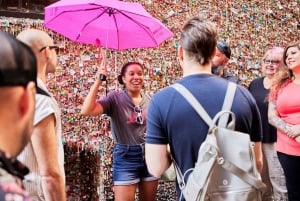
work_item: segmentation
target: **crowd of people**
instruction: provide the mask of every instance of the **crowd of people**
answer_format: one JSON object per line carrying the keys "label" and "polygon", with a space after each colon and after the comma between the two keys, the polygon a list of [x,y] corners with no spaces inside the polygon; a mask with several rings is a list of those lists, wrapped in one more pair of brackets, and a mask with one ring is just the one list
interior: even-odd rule
{"label": "crowd of people", "polygon": [[[159,19],[174,33],[174,37],[161,44],[158,48],[136,49],[121,51],[113,51],[105,48],[75,43],[58,34],[44,28],[42,20],[35,20],[0,17],[0,29],[16,35],[26,28],[34,28],[46,31],[60,48],[60,52],[58,56],[58,68],[56,72],[48,77],[47,87],[54,95],[62,111],[62,132],[64,136],[64,147],[66,151],[67,161],[72,162],[80,161],[77,156],[88,156],[95,166],[85,172],[94,171],[95,174],[101,175],[100,182],[96,178],[94,184],[98,188],[100,183],[107,187],[101,191],[100,199],[110,197],[112,192],[112,148],[113,142],[108,117],[104,115],[92,117],[85,117],[80,114],[82,104],[89,91],[100,63],[100,58],[106,58],[107,72],[107,78],[106,83],[99,87],[97,97],[104,96],[111,91],[124,88],[116,80],[123,64],[129,61],[137,61],[143,65],[144,83],[143,92],[152,95],[181,78],[182,71],[177,59],[177,50],[179,43],[180,30],[187,18],[197,14],[205,16],[216,24],[219,32],[219,37],[228,43],[231,48],[231,55],[227,65],[227,70],[241,80],[241,85],[248,86],[251,81],[262,74],[261,67],[261,59],[268,48],[275,46],[285,47],[289,43],[299,38],[299,2],[295,0],[283,3],[279,1],[240,1],[236,2],[228,1],[224,2],[207,0],[203,1],[187,0],[183,1],[173,0],[164,1],[152,0],[139,1],[151,14]],[[76,183],[74,188],[67,188],[68,196],[77,197],[90,196],[90,192],[86,192],[86,188],[80,188],[76,193],[76,185],[80,187],[79,182],[75,177],[80,170],[78,166],[66,164],[66,183],[70,185]],[[88,183],[82,182],[82,186]],[[96,163],[101,157],[100,162]],[[85,193],[81,193],[84,189]]]}

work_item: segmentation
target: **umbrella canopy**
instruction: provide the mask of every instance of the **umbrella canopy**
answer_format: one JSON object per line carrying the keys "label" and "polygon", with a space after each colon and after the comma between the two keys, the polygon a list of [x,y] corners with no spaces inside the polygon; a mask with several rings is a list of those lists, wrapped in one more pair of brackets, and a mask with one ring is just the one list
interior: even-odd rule
{"label": "umbrella canopy", "polygon": [[173,33],[169,30],[157,19],[153,17],[145,10],[141,4],[130,2],[124,2],[116,0],[62,0],[45,7],[45,13],[44,26],[76,42],[95,45],[99,45],[103,47],[119,50],[134,48],[156,47],[167,39],[173,36]]}

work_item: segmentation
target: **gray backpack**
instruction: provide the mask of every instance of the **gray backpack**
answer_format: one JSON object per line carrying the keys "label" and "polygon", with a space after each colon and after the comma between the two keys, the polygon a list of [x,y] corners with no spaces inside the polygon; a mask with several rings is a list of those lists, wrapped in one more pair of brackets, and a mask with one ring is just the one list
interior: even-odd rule
{"label": "gray backpack", "polygon": [[[253,150],[253,145],[248,134],[240,132],[234,130],[235,126],[235,114],[230,111],[236,88],[236,84],[229,82],[222,110],[212,119],[210,117],[201,105],[191,93],[183,86],[177,83],[171,86],[184,96],[186,100],[190,103],[200,116],[209,126],[207,137],[200,147],[197,160],[195,167],[182,174],[175,160],[173,160],[179,187],[186,201],[262,201],[261,194],[266,185],[261,180],[260,175],[256,168],[255,160]],[[192,171],[187,179],[187,182],[184,181],[184,176],[190,171]],[[231,120],[228,124],[228,120],[231,115]]]}

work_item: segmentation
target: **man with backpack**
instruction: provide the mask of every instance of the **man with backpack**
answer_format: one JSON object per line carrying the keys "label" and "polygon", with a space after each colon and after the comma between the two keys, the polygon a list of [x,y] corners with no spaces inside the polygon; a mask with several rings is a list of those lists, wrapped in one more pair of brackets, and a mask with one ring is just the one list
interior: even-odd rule
{"label": "man with backpack", "polygon": [[[146,160],[150,173],[159,178],[170,165],[173,159],[177,164],[186,181],[195,165],[198,159],[199,148],[206,139],[209,127],[206,122],[201,118],[190,104],[174,87],[167,87],[154,95],[151,99],[147,116],[147,127],[145,151],[146,156]],[[182,30],[180,38],[180,45],[178,49],[178,56],[179,62],[183,70],[183,78],[177,81],[191,92],[207,113],[212,118],[222,110],[224,99],[229,82],[224,79],[212,75],[211,70],[212,59],[215,54],[218,35],[215,26],[210,22],[199,17],[194,17],[187,21]],[[248,133],[253,144],[253,150],[257,170],[261,172],[262,166],[261,137],[262,130],[260,114],[254,99],[250,93],[244,87],[234,84],[236,87],[231,110],[236,116],[235,126],[235,130],[241,132]],[[179,199],[181,195],[181,190],[177,184],[177,194]],[[232,138],[232,146],[235,146],[236,141]],[[222,182],[226,188],[227,181]],[[168,151],[168,143],[170,146],[170,151]],[[231,149],[230,145],[227,149]],[[182,196],[181,200],[185,200]]]}

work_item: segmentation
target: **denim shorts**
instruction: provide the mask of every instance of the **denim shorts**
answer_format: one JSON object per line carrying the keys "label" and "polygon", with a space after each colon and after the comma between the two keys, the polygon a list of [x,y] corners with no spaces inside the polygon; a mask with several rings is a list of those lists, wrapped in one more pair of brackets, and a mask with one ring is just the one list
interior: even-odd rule
{"label": "denim shorts", "polygon": [[151,181],[159,179],[154,177],[148,172],[144,156],[144,144],[136,145],[131,145],[115,144],[113,154],[113,175],[114,185],[129,185],[138,183],[141,181]]}

